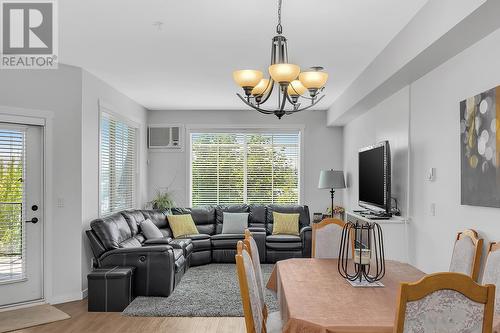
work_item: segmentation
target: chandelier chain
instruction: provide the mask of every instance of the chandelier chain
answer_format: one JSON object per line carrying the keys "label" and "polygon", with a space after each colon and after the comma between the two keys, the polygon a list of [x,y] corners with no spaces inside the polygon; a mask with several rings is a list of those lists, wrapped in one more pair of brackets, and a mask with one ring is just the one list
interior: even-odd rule
{"label": "chandelier chain", "polygon": [[282,0],[278,0],[278,18],[277,33],[280,34],[282,33],[281,16]]}

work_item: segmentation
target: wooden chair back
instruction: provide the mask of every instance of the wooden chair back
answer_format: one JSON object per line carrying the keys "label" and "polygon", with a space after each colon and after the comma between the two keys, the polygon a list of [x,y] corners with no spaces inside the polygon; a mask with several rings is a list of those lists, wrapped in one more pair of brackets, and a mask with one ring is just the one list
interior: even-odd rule
{"label": "wooden chair back", "polygon": [[[331,218],[326,218],[320,222],[312,224],[312,258],[338,258],[341,242],[342,230],[345,224],[345,222],[339,219]],[[326,256],[318,251],[318,233],[322,232],[324,228],[329,226],[338,226],[338,235],[336,232],[333,237],[338,237],[338,239],[335,238],[331,240],[331,245],[337,249],[332,249],[332,255]],[[352,234],[351,235],[351,250],[354,254],[354,246],[355,242]]]}
{"label": "wooden chair back", "polygon": [[[451,325],[462,325],[468,318],[460,318],[453,320],[447,316],[456,313],[459,318],[462,312],[457,308],[464,300],[473,302],[474,306],[477,304],[484,305],[476,308],[478,319],[482,319],[482,333],[491,333],[493,322],[495,291],[495,286],[490,284],[483,286],[478,284],[465,274],[446,272],[433,274],[426,276],[419,281],[414,283],[401,283],[399,294],[396,319],[394,329],[394,333],[404,333],[406,324],[408,333],[414,329],[418,331],[419,325],[423,325],[421,321],[424,316],[418,312],[423,309],[422,305],[428,305],[431,314],[435,312],[436,316],[428,325]],[[443,302],[437,302],[435,298],[427,303],[421,303],[416,307],[417,311],[413,308],[412,302],[425,302],[425,297],[435,297],[442,298]],[[448,297],[457,297],[461,300],[455,305]],[[469,306],[465,312],[470,313],[474,313]],[[433,311],[432,307],[437,305],[439,311]],[[437,333],[440,330],[438,326],[434,328]],[[448,315],[444,315],[442,311],[448,311]],[[477,320],[477,325],[480,325],[481,320]]]}
{"label": "wooden chair back", "polygon": [[[488,252],[484,268],[484,271],[481,283],[484,284],[493,284],[498,287],[500,284],[500,247],[500,242],[491,242],[488,246]],[[500,316],[500,292],[496,294],[495,310],[495,314]]]}
{"label": "wooden chair back", "polygon": [[[249,333],[266,333],[266,322],[260,300],[258,294],[255,273],[253,269],[253,266],[249,260],[251,261],[250,253],[243,241],[238,241],[237,246],[237,253],[235,257],[236,261],[236,266],[239,283],[244,315],[245,319],[246,331]],[[255,309],[256,313],[251,309]]]}
{"label": "wooden chair back", "polygon": [[[471,276],[474,281],[478,280],[480,269],[480,264],[482,252],[483,244],[483,239],[479,237],[478,233],[472,229],[468,229],[458,233],[456,239],[450,267],[451,272],[463,273]],[[461,262],[460,252],[457,248],[457,242],[466,240],[470,240],[473,245],[473,253],[469,254],[472,256],[470,263]]]}
{"label": "wooden chair back", "polygon": [[263,276],[261,266],[259,253],[257,245],[249,229],[245,229],[245,237],[243,241],[244,244],[248,250],[253,264],[259,290],[259,296],[261,299],[263,310],[264,316],[264,320],[267,320],[268,314],[268,308],[265,302],[265,288]]}

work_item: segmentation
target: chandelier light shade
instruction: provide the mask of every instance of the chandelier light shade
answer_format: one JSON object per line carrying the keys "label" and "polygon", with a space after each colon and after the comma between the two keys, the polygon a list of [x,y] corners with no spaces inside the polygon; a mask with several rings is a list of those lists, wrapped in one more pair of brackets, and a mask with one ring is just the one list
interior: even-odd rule
{"label": "chandelier light shade", "polygon": [[308,71],[300,73],[299,78],[300,82],[308,89],[319,89],[323,87],[324,87],[328,78],[328,74],[319,70],[311,70],[313,71]]}
{"label": "chandelier light shade", "polygon": [[246,69],[244,70],[238,70],[233,72],[233,78],[234,80],[240,87],[245,88],[251,88],[255,87],[262,79],[263,77],[263,73],[262,71]]}
{"label": "chandelier light shade", "polygon": [[288,86],[288,95],[293,96],[299,96],[304,94],[307,90],[307,88],[298,80],[292,80]]}
{"label": "chandelier light shade", "polygon": [[[248,106],[264,114],[274,114],[280,119],[285,115],[291,114],[308,109],[317,104],[325,95],[321,95],[329,75],[319,66],[314,66],[302,73],[300,66],[288,62],[287,39],[282,35],[281,14],[282,0],[278,0],[278,23],[276,27],[277,35],[273,37],[272,41],[271,56],[271,63],[268,69],[270,78],[264,78],[263,72],[256,70],[238,70],[233,72],[234,81],[244,90],[244,96],[238,93],[237,96]],[[270,98],[274,91],[276,93],[277,107],[269,109],[262,107]],[[308,90],[309,96],[304,95]],[[304,100],[308,104],[302,105]]]}
{"label": "chandelier light shade", "polygon": [[283,84],[287,84],[296,79],[299,75],[300,71],[300,67],[296,65],[292,64],[282,63],[284,64],[274,64],[269,67],[269,73],[272,79],[276,82]]}

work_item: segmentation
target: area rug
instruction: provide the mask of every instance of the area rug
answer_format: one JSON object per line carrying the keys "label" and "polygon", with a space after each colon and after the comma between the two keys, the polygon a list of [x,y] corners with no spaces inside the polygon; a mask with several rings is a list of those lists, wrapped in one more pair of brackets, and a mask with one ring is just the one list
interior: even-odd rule
{"label": "area rug", "polygon": [[35,306],[8,311],[0,312],[0,332],[7,332],[26,328],[30,327],[62,320],[70,318],[70,316],[64,312],[48,304],[44,304]]}
{"label": "area rug", "polygon": [[[211,264],[189,268],[179,284],[169,298],[161,297],[137,297],[122,313],[127,316],[183,317],[238,317],[243,316],[243,312],[240,293],[235,264]],[[276,296],[266,288],[266,303],[271,311],[278,311],[278,306]],[[265,284],[272,271],[273,265],[262,265]]]}

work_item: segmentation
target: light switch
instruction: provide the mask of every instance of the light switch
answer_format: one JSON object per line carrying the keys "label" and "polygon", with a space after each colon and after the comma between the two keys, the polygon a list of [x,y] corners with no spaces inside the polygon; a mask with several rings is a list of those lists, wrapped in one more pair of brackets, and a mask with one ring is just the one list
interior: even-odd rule
{"label": "light switch", "polygon": [[436,169],[434,168],[430,168],[428,171],[427,180],[430,181],[434,181],[436,176]]}

